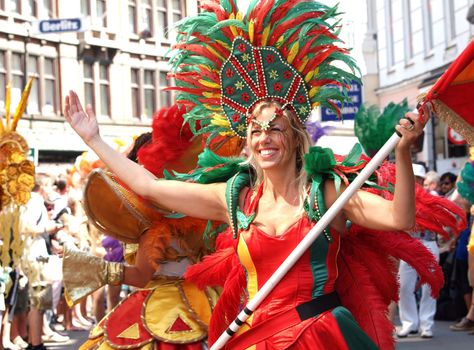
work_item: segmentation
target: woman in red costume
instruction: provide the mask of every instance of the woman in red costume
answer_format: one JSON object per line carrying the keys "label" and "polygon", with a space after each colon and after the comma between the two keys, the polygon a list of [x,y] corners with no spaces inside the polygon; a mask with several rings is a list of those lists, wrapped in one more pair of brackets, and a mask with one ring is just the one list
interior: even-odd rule
{"label": "woman in red costume", "polygon": [[[252,297],[344,189],[345,175],[335,168],[336,162],[330,149],[311,148],[304,124],[314,107],[325,105],[339,112],[333,100],[344,100],[344,93],[325,85],[333,84],[345,87],[355,76],[334,66],[333,61],[341,61],[355,72],[354,62],[346,55],[347,51],[334,44],[337,40],[335,27],[325,22],[338,11],[312,1],[302,0],[252,2],[245,16],[240,13],[234,1],[205,1],[202,13],[183,22],[178,31],[181,36],[173,62],[179,95],[176,100],[187,107],[185,118],[194,130],[199,120],[200,132],[233,133],[246,139],[250,155],[246,163],[232,163],[233,176],[229,176],[228,168],[211,158],[209,168],[195,174],[194,181],[157,181],[156,177],[111,149],[101,138],[97,122],[91,110],[84,111],[75,92],[70,92],[65,104],[66,119],[83,140],[133,192],[165,209],[197,218],[227,222],[234,233],[232,264],[238,259],[246,274],[230,274],[224,285],[223,303],[237,301],[234,310],[244,300]],[[416,114],[408,113],[395,128],[402,136],[396,150],[396,187],[391,201],[367,191],[359,191],[350,199],[336,218],[256,311],[226,348],[231,349],[372,349],[391,347],[363,331],[335,292],[341,266],[338,255],[341,249],[341,235],[348,221],[371,230],[404,231],[415,227],[415,187],[411,164],[410,148],[422,131],[425,121]],[[216,329],[231,321],[226,314],[214,314],[213,318]],[[434,260],[423,251],[429,276],[437,273]],[[343,286],[337,290],[358,289],[357,282]],[[368,296],[363,306],[358,305],[351,309],[364,307],[373,301]],[[210,328],[209,342],[216,340]],[[379,283],[380,292],[385,287]]]}

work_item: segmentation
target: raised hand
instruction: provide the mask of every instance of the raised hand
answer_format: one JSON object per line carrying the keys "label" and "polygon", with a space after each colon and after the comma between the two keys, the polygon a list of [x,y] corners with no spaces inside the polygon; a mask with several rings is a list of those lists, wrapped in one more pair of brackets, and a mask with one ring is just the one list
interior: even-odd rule
{"label": "raised hand", "polygon": [[395,128],[402,137],[397,147],[398,149],[403,148],[410,148],[411,145],[415,143],[415,142],[421,134],[425,125],[429,118],[431,110],[431,106],[426,104],[421,112],[423,117],[416,113],[412,113],[410,112],[405,114],[404,118],[400,119],[399,123]]}
{"label": "raised hand", "polygon": [[86,106],[86,112],[83,108],[76,93],[74,91],[70,91],[68,96],[66,96],[65,103],[64,113],[67,121],[80,137],[87,143],[91,142],[94,138],[99,137],[99,130],[97,120],[91,106],[89,105]]}

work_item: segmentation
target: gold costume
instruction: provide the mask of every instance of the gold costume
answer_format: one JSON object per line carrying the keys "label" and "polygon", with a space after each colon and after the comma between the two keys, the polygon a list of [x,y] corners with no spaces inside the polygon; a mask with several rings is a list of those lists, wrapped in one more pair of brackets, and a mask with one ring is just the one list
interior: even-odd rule
{"label": "gold costume", "polygon": [[[174,344],[190,349],[202,349],[201,342],[207,338],[207,329],[213,308],[218,298],[218,292],[210,287],[202,290],[182,278],[185,266],[198,261],[205,251],[202,235],[191,229],[197,227],[189,218],[190,224],[173,226],[177,219],[164,219],[164,213],[141,199],[120,185],[114,177],[101,171],[94,171],[89,177],[85,191],[85,207],[94,224],[109,235],[129,243],[135,243],[143,232],[153,229],[154,260],[160,266],[152,281],[143,289],[136,290],[116,306],[91,332],[88,341],[82,345],[80,349],[159,349],[159,343],[167,343],[167,349]],[[118,283],[120,272],[116,263],[105,262],[76,251],[66,251],[63,264],[64,284],[70,302],[74,303],[106,283]],[[126,251],[128,263],[133,261],[133,255]],[[110,264],[115,264],[113,269]]]}

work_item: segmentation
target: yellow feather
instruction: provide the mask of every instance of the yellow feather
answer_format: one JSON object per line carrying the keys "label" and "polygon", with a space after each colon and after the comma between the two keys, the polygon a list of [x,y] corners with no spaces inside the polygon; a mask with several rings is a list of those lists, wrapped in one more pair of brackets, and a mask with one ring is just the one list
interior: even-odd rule
{"label": "yellow feather", "polygon": [[26,107],[29,95],[33,81],[33,78],[30,78],[28,82],[23,91],[20,102],[17,107],[13,118],[11,129],[12,131],[16,130],[17,125],[19,120],[22,116]]}
{"label": "yellow feather", "polygon": [[255,20],[251,19],[248,26],[249,38],[251,44],[255,43],[254,42],[254,21]]}
{"label": "yellow feather", "polygon": [[225,60],[217,51],[210,46],[208,45],[206,45],[206,48],[216,56],[223,61]]}
{"label": "yellow feather", "polygon": [[264,30],[262,34],[261,45],[262,46],[266,46],[268,38],[270,31],[270,25],[268,25]]}
{"label": "yellow feather", "polygon": [[203,104],[204,107],[209,110],[219,111],[221,110],[221,106],[217,106],[208,104]]}
{"label": "yellow feather", "polygon": [[221,94],[220,93],[210,92],[203,92],[202,95],[207,98],[220,98],[221,96]]}
{"label": "yellow feather", "polygon": [[214,125],[223,127],[228,128],[230,128],[230,123],[226,117],[220,114],[214,114],[212,117],[211,123]]}
{"label": "yellow feather", "polygon": [[318,102],[314,102],[312,105],[312,109],[316,109],[315,108],[320,106],[320,103]]}
{"label": "yellow feather", "polygon": [[302,63],[298,66],[297,70],[301,73],[302,73],[307,64],[309,60],[307,56],[306,55],[303,59]]}
{"label": "yellow feather", "polygon": [[[238,33],[235,26],[229,26],[229,28],[234,36],[238,36]],[[234,13],[232,13],[229,15],[229,19],[235,19],[235,17]]]}
{"label": "yellow feather", "polygon": [[212,82],[202,79],[200,79],[199,82],[201,84],[204,86],[211,88],[220,89],[220,85],[216,83]]}
{"label": "yellow feather", "polygon": [[241,21],[243,17],[243,16],[242,12],[238,11],[237,15],[235,17],[236,19]]}
{"label": "yellow feather", "polygon": [[310,98],[313,98],[319,90],[321,88],[317,87],[312,87],[309,92],[309,94],[308,94]]}
{"label": "yellow feather", "polygon": [[289,54],[287,58],[288,63],[291,64],[294,60],[299,50],[299,42],[296,42],[292,47],[290,50]]}
{"label": "yellow feather", "polygon": [[6,127],[7,131],[9,129],[10,119],[10,114],[11,96],[11,82],[7,83],[6,92],[5,111]]}
{"label": "yellow feather", "polygon": [[279,37],[275,45],[276,48],[280,48],[281,46],[284,42],[284,35],[283,35]]}
{"label": "yellow feather", "polygon": [[226,43],[222,41],[218,40],[215,41],[220,44],[222,46],[229,51],[231,50],[231,46],[230,46]]}
{"label": "yellow feather", "polygon": [[305,79],[304,79],[307,84],[312,78],[314,74],[314,70],[312,70],[306,74]]}

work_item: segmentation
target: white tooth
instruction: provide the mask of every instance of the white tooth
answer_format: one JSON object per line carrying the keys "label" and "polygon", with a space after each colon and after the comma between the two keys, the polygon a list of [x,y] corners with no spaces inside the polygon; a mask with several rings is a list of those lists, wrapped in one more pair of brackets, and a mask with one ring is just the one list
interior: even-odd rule
{"label": "white tooth", "polygon": [[261,153],[263,155],[269,155],[274,153],[276,151],[272,150],[262,150]]}

